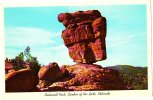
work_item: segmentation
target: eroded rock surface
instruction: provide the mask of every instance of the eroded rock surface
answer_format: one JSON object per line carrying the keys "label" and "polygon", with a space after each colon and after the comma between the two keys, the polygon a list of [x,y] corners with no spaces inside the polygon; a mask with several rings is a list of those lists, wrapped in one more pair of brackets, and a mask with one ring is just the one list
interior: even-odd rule
{"label": "eroded rock surface", "polygon": [[[90,10],[86,11],[80,11],[73,13],[65,13],[59,14],[58,19],[61,23],[62,22],[66,29],[62,31],[62,37],[64,41],[65,46],[68,47],[70,57],[74,60],[73,61],[77,63],[78,64],[72,65],[64,65],[60,68],[57,63],[50,63],[49,65],[41,67],[37,76],[34,75],[32,70],[28,69],[13,72],[13,71],[7,74],[6,75],[6,92],[19,92],[26,91],[24,92],[31,91],[35,92],[52,91],[81,91],[104,90],[121,90],[126,89],[123,84],[119,77],[119,75],[118,71],[113,70],[105,68],[103,68],[99,65],[93,64],[93,63],[98,61],[105,60],[106,58],[106,47],[105,43],[106,33],[106,18],[102,16],[100,12],[97,10]],[[38,80],[39,78],[39,82],[38,84]]]}
{"label": "eroded rock surface", "polygon": [[88,64],[76,64],[76,65],[69,66],[71,65],[65,65],[61,67],[61,70],[65,70],[63,74],[63,78],[58,81],[59,82],[54,82],[54,83],[45,88],[41,88],[42,91],[83,91],[100,90],[120,90],[125,89],[125,88],[122,83],[122,82],[119,78],[119,73],[117,71],[104,68],[103,69],[100,65]]}
{"label": "eroded rock surface", "polygon": [[57,63],[53,62],[54,63],[50,63],[49,65],[41,67],[41,69],[39,71],[38,75],[40,80],[53,81],[53,82],[59,79],[60,77],[61,79],[62,73]]}
{"label": "eroded rock surface", "polygon": [[106,21],[105,17],[101,16],[101,13],[97,10],[90,10],[86,11],[80,11],[73,13],[65,13],[59,14],[58,19],[61,23],[62,22],[66,29],[62,31],[62,37],[64,41],[64,43],[68,48],[70,57],[72,58],[74,62],[83,63],[93,63],[101,60],[105,60],[106,58],[106,48],[105,44],[106,30]]}
{"label": "eroded rock surface", "polygon": [[21,70],[16,71],[12,72],[11,72],[5,75],[5,82],[6,92],[28,92],[33,91],[34,87],[35,89],[37,84],[38,84],[39,80],[37,75],[30,69],[23,69]]}

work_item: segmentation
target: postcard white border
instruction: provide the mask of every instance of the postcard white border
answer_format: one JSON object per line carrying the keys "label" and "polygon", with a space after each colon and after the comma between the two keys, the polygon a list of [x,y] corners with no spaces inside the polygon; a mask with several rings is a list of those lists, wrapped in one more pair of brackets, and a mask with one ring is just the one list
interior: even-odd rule
{"label": "postcard white border", "polygon": [[[75,6],[82,5],[80,6],[95,5],[125,5],[142,4],[146,4],[147,8],[147,46],[148,52],[147,50],[148,56],[148,90],[129,90],[105,91],[106,92],[110,92],[111,94],[109,97],[112,96],[151,96],[152,94],[152,73],[152,58],[151,53],[152,55],[151,40],[151,20],[150,1],[142,0],[114,0],[110,1],[92,0],[88,0],[88,3],[86,0],[84,1],[79,0],[75,1],[74,0],[67,2],[66,2],[63,0],[58,1],[58,2],[54,0],[54,1],[47,2],[41,3],[43,2],[39,2],[17,3],[8,3],[0,4],[0,15],[3,16],[4,16],[4,7],[35,7],[40,6],[38,7],[45,6]],[[0,20],[0,30],[2,30],[2,35],[0,32],[0,39],[2,43],[0,45],[0,55],[1,55],[0,59],[0,63],[1,67],[0,70],[1,76],[3,76],[0,82],[1,82],[1,86],[0,90],[2,89],[3,94],[2,94],[5,100],[16,99],[20,99],[24,100],[31,99],[35,99],[39,100],[46,99],[56,99],[57,97],[51,96],[43,96],[46,94],[43,92],[36,92],[18,93],[5,93],[5,79],[4,62],[3,62],[5,58],[4,51],[4,17],[1,17]],[[76,98],[81,98],[78,96],[65,96],[67,97],[58,96],[58,98],[59,99],[69,98],[72,99],[75,97]],[[85,96],[82,98],[87,98],[94,99],[98,97],[104,97],[102,98],[108,97],[108,96],[98,96],[98,94],[95,98],[95,96],[89,96],[85,97]],[[90,93],[92,91],[87,91],[87,93]],[[77,92],[75,93],[79,93],[81,92]],[[64,92],[67,93],[69,92]],[[96,90],[95,92],[97,92]]]}

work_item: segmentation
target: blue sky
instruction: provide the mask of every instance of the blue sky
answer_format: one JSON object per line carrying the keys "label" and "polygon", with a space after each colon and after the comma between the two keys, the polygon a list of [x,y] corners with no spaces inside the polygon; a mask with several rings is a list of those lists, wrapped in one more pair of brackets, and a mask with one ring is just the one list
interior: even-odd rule
{"label": "blue sky", "polygon": [[56,62],[60,65],[69,64],[69,65],[74,64],[73,60],[69,57],[68,50],[64,45],[61,35],[62,30],[64,30],[64,27],[57,19],[58,14],[66,12],[74,12],[80,10],[89,10],[96,9],[100,11],[103,16],[107,18],[107,35],[106,39],[107,53],[107,60],[96,62],[104,67],[107,66],[125,64],[137,66],[147,66],[147,30],[146,5],[110,5],[108,6],[63,6],[41,7],[25,7],[5,8],[4,10],[5,42],[5,51],[6,57],[13,58],[21,52],[28,46],[30,46],[32,55],[38,57],[39,62],[46,65],[50,62]]}

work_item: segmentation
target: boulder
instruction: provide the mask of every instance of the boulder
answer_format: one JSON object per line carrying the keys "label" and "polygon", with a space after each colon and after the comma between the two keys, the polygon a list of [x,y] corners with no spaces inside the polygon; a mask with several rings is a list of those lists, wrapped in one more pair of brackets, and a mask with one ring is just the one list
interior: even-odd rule
{"label": "boulder", "polygon": [[103,60],[107,59],[106,58],[106,48],[105,44],[106,30],[106,18],[100,15],[102,14],[97,10],[89,10],[87,11],[78,11],[74,13],[63,13],[58,15],[58,19],[61,23],[62,22],[66,29],[62,31],[62,35],[61,35],[64,41],[65,46],[68,48],[70,57],[72,58],[74,62],[81,63],[88,63],[88,64]]}
{"label": "boulder", "polygon": [[49,91],[83,91],[100,90],[121,90],[126,89],[123,84],[119,77],[119,75],[118,71],[105,68],[103,68],[99,65],[91,64],[77,64],[73,65],[66,65],[62,66],[62,69],[64,69],[68,71],[68,73],[66,71],[66,74],[70,73],[65,77],[64,77],[56,82],[55,82],[46,88],[44,90],[43,88],[40,90]]}
{"label": "boulder", "polygon": [[57,63],[53,62],[54,63],[50,63],[49,65],[41,67],[41,69],[39,71],[38,76],[40,80],[52,81],[52,82],[56,81],[62,77],[62,73]]}
{"label": "boulder", "polygon": [[10,62],[6,61],[5,62],[5,73],[6,75],[9,71],[10,70],[14,69],[14,67]]}
{"label": "boulder", "polygon": [[36,73],[32,72],[34,71],[30,69],[22,69],[20,70],[11,72],[5,75],[5,82],[6,92],[29,92],[33,90],[35,88],[39,81],[38,76],[34,74]]}

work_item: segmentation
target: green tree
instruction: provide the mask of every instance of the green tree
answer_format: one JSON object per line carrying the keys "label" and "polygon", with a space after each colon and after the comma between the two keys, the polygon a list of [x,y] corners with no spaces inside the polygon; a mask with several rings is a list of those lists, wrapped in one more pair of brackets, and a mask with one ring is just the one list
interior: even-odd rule
{"label": "green tree", "polygon": [[37,57],[33,57],[31,54],[31,49],[28,45],[24,51],[24,55],[26,58],[26,60],[25,61],[30,63],[30,69],[31,69],[36,73],[38,73],[39,70],[41,65],[39,63],[37,59]]}
{"label": "green tree", "polygon": [[24,61],[24,56],[23,52],[20,53],[14,58],[18,60]]}
{"label": "green tree", "polygon": [[39,63],[37,59],[37,57],[33,57],[31,56],[29,61],[30,65],[30,68],[37,74],[39,72],[40,68],[41,65]]}
{"label": "green tree", "polygon": [[23,52],[20,53],[15,57],[16,58],[11,60],[11,61],[13,65],[15,70],[25,69],[24,68],[26,67],[23,65],[24,61],[24,56]]}
{"label": "green tree", "polygon": [[24,56],[26,57],[26,61],[30,61],[32,57],[32,54],[31,56],[30,51],[31,49],[28,45],[24,51]]}
{"label": "green tree", "polygon": [[41,65],[39,63],[37,59],[37,57],[33,57],[31,54],[31,49],[28,45],[25,50],[23,50],[25,51],[20,53],[15,57],[16,58],[11,60],[11,61],[14,66],[15,71],[16,70],[19,70],[25,68],[26,68],[25,63],[26,62],[28,62],[30,65],[30,69],[31,69],[37,74],[39,70]]}

